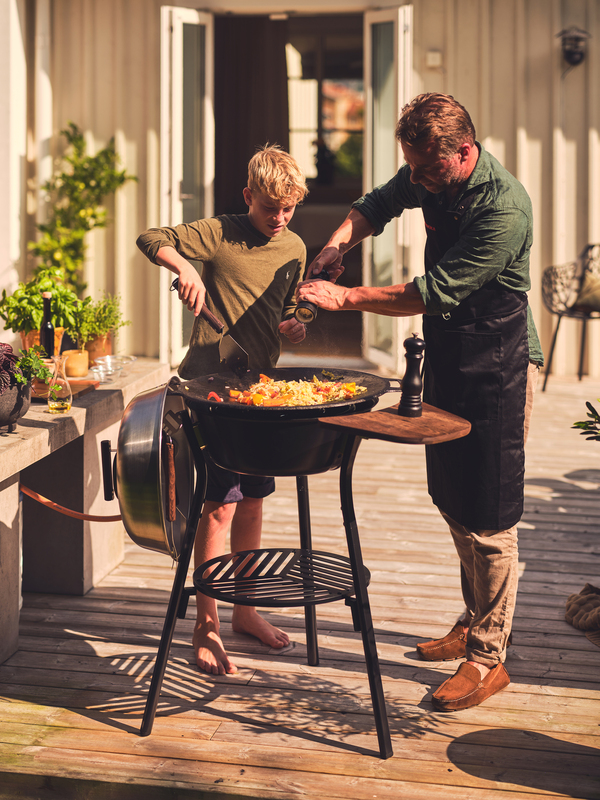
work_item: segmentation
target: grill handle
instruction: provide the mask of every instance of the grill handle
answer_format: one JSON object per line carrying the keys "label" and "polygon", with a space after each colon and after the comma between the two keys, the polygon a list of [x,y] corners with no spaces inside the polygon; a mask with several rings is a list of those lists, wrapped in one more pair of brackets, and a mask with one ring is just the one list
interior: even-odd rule
{"label": "grill handle", "polygon": [[115,495],[114,492],[113,476],[111,460],[111,440],[101,440],[101,461],[104,492],[104,498],[107,502],[113,500]]}

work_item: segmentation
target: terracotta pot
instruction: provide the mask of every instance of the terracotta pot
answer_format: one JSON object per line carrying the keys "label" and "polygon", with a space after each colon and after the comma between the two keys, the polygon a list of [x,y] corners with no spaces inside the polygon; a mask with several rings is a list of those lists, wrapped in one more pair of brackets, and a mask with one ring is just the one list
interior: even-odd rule
{"label": "terracotta pot", "polygon": [[86,344],[85,348],[89,354],[89,366],[95,366],[95,359],[107,355],[112,355],[112,342],[110,333],[97,337]]}
{"label": "terracotta pot", "polygon": [[[40,330],[33,330],[26,334],[21,331],[20,334],[23,350],[29,350],[32,346],[40,344]],[[62,327],[56,327],[54,330],[55,350],[55,354],[59,354],[65,329]]]}
{"label": "terracotta pot", "polygon": [[0,396],[0,427],[8,426],[8,432],[12,432],[16,426],[17,420],[26,414],[29,409],[31,400],[31,383],[25,384],[16,384],[10,388]]}
{"label": "terracotta pot", "polygon": [[[32,378],[32,396],[38,398],[47,399],[49,391],[50,378],[48,379],[48,383],[37,378]],[[51,374],[54,372],[54,363],[52,359],[41,359],[49,370]]]}
{"label": "terracotta pot", "polygon": [[62,355],[67,357],[65,367],[66,377],[84,377],[87,375],[89,368],[89,352],[85,349],[75,349],[73,350],[67,350],[63,351]]}

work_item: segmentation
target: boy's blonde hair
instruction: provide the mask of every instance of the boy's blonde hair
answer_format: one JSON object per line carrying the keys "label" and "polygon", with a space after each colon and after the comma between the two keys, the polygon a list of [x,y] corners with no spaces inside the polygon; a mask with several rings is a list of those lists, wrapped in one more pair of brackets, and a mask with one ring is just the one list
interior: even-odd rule
{"label": "boy's blonde hair", "polygon": [[283,203],[291,202],[300,203],[305,197],[308,192],[305,177],[295,159],[278,145],[271,145],[267,144],[256,152],[248,164],[248,187],[251,191],[261,193],[278,202]]}

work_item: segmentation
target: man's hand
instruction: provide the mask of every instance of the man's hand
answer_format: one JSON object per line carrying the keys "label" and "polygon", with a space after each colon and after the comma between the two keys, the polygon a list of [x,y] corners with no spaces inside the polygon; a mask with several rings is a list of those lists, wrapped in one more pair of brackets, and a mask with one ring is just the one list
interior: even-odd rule
{"label": "man's hand", "polygon": [[331,311],[341,310],[343,306],[350,289],[322,280],[299,282],[296,293],[297,301],[309,301],[320,308]]}
{"label": "man's hand", "polygon": [[331,281],[335,282],[343,272],[342,257],[346,252],[368,236],[372,235],[375,229],[362,213],[356,209],[352,209],[342,224],[333,234],[326,245],[309,266],[306,275],[306,281],[316,275],[323,269],[327,270]]}
{"label": "man's hand", "polygon": [[328,273],[331,281],[335,282],[345,270],[342,264],[342,259],[343,255],[338,248],[331,246],[326,246],[310,264],[306,273],[306,280],[309,280],[324,270]]}
{"label": "man's hand", "polygon": [[281,322],[278,327],[280,333],[286,336],[292,343],[296,344],[304,340],[306,333],[306,326],[298,321],[293,317]]}

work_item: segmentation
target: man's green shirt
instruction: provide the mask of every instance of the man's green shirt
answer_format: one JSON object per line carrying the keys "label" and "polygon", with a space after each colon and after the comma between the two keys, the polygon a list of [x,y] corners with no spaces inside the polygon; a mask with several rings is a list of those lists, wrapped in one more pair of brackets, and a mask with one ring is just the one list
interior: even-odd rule
{"label": "man's green shirt", "polygon": [[[457,195],[449,203],[444,192],[433,196],[441,211],[464,210],[458,215],[460,236],[456,244],[447,251],[437,264],[424,275],[415,278],[414,283],[421,295],[428,315],[440,315],[448,313],[473,292],[493,279],[503,286],[519,292],[528,292],[531,288],[529,258],[533,235],[533,225],[531,201],[524,188],[496,159],[477,142],[480,153],[474,170]],[[369,221],[379,235],[390,220],[401,215],[404,209],[421,207],[426,198],[431,202],[432,195],[422,185],[410,183],[410,168],[405,164],[389,182],[376,188],[353,204]],[[528,306],[528,326],[529,356],[532,361],[543,365],[543,355],[531,310]]]}

